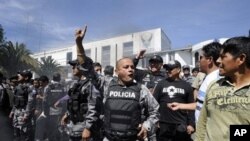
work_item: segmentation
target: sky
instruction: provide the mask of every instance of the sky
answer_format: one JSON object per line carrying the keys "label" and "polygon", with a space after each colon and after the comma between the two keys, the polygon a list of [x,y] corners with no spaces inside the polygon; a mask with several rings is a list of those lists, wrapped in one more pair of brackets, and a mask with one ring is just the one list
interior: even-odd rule
{"label": "sky", "polygon": [[76,29],[81,28],[85,25],[89,26],[85,37],[84,42],[89,42],[114,37],[118,35],[124,35],[134,32],[138,32],[158,28],[162,28],[171,41],[173,49],[183,48],[210,39],[227,38],[237,36],[248,36],[250,27],[250,0],[0,0],[0,22],[5,32],[5,37],[12,42],[24,43],[28,49],[32,51],[33,53],[53,48],[69,47],[74,45],[74,33]]}

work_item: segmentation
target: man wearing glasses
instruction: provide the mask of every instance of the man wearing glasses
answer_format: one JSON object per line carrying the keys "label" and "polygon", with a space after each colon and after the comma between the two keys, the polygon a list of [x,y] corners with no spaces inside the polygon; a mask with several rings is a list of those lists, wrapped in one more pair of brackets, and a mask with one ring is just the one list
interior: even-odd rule
{"label": "man wearing glasses", "polygon": [[194,99],[191,85],[187,82],[183,80],[180,77],[181,69],[181,64],[176,59],[175,61],[171,61],[166,65],[164,65],[164,69],[165,68],[167,72],[168,78],[165,79],[159,82],[156,87],[153,95],[160,105],[159,111],[160,115],[160,119],[159,123],[160,129],[158,136],[160,141],[179,141],[183,140],[190,141],[191,139],[191,133],[194,132],[194,114],[193,112],[189,112],[186,110],[172,110],[169,106],[169,104],[173,102],[186,103],[194,103]]}
{"label": "man wearing glasses", "polygon": [[170,106],[172,110],[186,109],[187,110],[196,110],[195,113],[195,118],[197,123],[199,115],[203,104],[204,99],[206,94],[207,88],[212,81],[215,81],[219,79],[220,78],[219,74],[218,65],[219,65],[216,61],[219,57],[220,51],[222,47],[222,46],[220,43],[216,42],[212,42],[212,43],[205,45],[202,49],[202,50],[200,58],[200,71],[204,73],[205,73],[206,76],[205,77],[199,88],[197,97],[197,99],[195,95],[195,98],[197,102],[195,103],[188,104],[176,102],[171,103]]}
{"label": "man wearing glasses", "polygon": [[220,43],[216,42],[212,42],[212,43],[205,45],[202,49],[201,55],[200,58],[200,71],[206,74],[206,76],[199,89],[197,99],[197,104],[195,113],[196,123],[198,120],[199,115],[203,104],[204,99],[206,94],[207,88],[211,82],[216,80],[220,78],[219,76],[218,63],[216,62],[219,57],[222,46]]}
{"label": "man wearing glasses", "polygon": [[232,125],[237,125],[238,130],[245,129],[248,127],[240,128],[239,125],[245,125],[249,126],[250,120],[249,116],[250,114],[250,84],[249,86],[250,78],[250,38],[248,37],[241,36],[239,37],[234,37],[227,40],[223,45],[223,49],[221,50],[219,59],[216,61],[220,64],[219,67],[219,74],[225,77],[218,80],[210,85],[207,92],[198,122],[197,127],[196,141],[212,141],[245,140],[249,140],[248,135],[250,134],[239,135],[235,134],[237,130],[229,130],[234,129]]}

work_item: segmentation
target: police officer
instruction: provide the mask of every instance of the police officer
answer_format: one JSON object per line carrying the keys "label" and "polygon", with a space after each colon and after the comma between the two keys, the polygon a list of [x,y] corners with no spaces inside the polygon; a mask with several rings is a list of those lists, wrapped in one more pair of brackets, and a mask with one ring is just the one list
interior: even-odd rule
{"label": "police officer", "polygon": [[[155,55],[150,58],[149,61],[149,65],[148,70],[145,70],[135,69],[135,79],[136,81],[146,85],[146,86],[150,91],[153,95],[153,92],[155,88],[159,81],[160,81],[166,77],[165,73],[161,71],[161,69],[163,65],[163,60],[161,56],[155,54]],[[157,132],[157,127],[153,127],[155,128],[151,128],[151,130],[148,134],[149,138],[150,141],[156,141],[156,136],[155,132]],[[140,58],[141,59],[142,59],[146,50],[141,50],[137,55],[135,59],[133,59],[133,60],[135,67],[138,63]],[[147,114],[146,112],[145,114]]]}
{"label": "police officer", "polygon": [[97,127],[97,123],[100,113],[101,102],[100,93],[93,84],[92,82],[94,75],[93,76],[94,71],[93,62],[90,58],[86,56],[82,45],[82,41],[85,35],[87,27],[83,30],[77,30],[76,33],[77,56],[77,60],[69,61],[69,63],[73,68],[73,75],[79,78],[78,82],[73,85],[70,89],[68,93],[69,97],[67,105],[67,112],[63,117],[61,121],[64,126],[67,122],[69,137],[70,135],[70,140],[74,140],[78,141],[83,139],[84,140],[89,140],[91,139],[96,140],[100,140],[100,133]]}
{"label": "police officer", "polygon": [[32,88],[33,89],[30,83],[32,77],[32,73],[31,72],[26,70],[18,73],[18,81],[19,83],[15,90],[14,94],[13,103],[14,104],[12,110],[9,115],[10,118],[13,118],[14,134],[14,140],[19,141],[23,141],[32,140],[33,133],[31,130],[32,125],[31,121],[33,113],[34,107],[34,96]]}
{"label": "police officer", "polygon": [[[99,112],[96,106],[96,105],[101,104],[100,96],[99,92],[92,83],[91,78],[85,76],[87,72],[84,72],[84,70],[89,69],[93,71],[93,66],[84,66],[84,64],[80,65],[79,64],[77,60],[73,60],[75,61],[70,61],[69,64],[73,66],[73,74],[78,77],[79,77],[79,81],[73,85],[73,87],[68,91],[69,99],[67,105],[67,113],[63,116],[62,120],[62,124],[64,124],[68,123],[69,129],[68,127],[69,135],[71,140],[79,140],[83,139],[87,140],[91,138],[91,134],[94,135],[94,125],[96,121],[97,121],[99,116]],[[96,138],[94,137],[92,136],[92,138]]]}
{"label": "police officer", "polygon": [[99,62],[96,62],[92,65],[94,65],[94,69],[97,74],[98,75],[102,76],[102,66]]}
{"label": "police officer", "polygon": [[60,122],[60,117],[61,119],[63,109],[62,105],[58,105],[56,108],[54,105],[56,102],[56,101],[65,96],[66,93],[65,93],[63,85],[60,83],[61,79],[61,75],[58,73],[54,73],[53,76],[51,83],[48,86],[48,90],[46,94],[45,92],[45,99],[44,99],[46,107],[45,110],[45,116],[46,114],[48,118],[47,123],[48,121],[48,139],[51,141],[55,141],[59,139],[60,137],[60,133],[58,129],[58,126]]}
{"label": "police officer", "polygon": [[[149,65],[148,70],[145,70],[135,69],[135,79],[136,81],[146,85],[149,90],[150,90],[152,94],[155,87],[158,82],[166,77],[165,73],[161,71],[161,69],[163,65],[163,60],[161,56],[155,54],[155,55],[150,58],[149,61]],[[135,67],[136,67],[139,61],[139,59],[142,59],[144,55],[145,51],[146,50],[141,50],[139,54],[133,60]]]}
{"label": "police officer", "polygon": [[[134,141],[138,139],[142,140],[147,138],[147,132],[151,130],[151,129],[158,121],[159,114],[158,109],[159,105],[150,93],[146,86],[135,82],[134,79],[134,65],[132,60],[128,58],[123,58],[118,60],[116,66],[116,73],[118,78],[111,81],[108,88],[104,93],[104,129],[105,135],[104,141]],[[145,112],[143,111],[147,111],[148,115],[143,115],[147,117],[145,120],[142,120],[142,116]]]}
{"label": "police officer", "polygon": [[35,102],[35,111],[34,113],[35,117],[38,117],[42,110],[42,97],[41,99],[42,95],[41,97],[42,93],[42,89],[40,85],[39,78],[35,78],[33,81],[33,85],[36,91]]}
{"label": "police officer", "polygon": [[6,88],[3,82],[4,77],[2,73],[0,71],[0,108],[4,108],[3,109],[5,108],[4,99],[4,98],[6,94]]}
{"label": "police officer", "polygon": [[37,108],[40,108],[36,105],[40,102],[36,100],[38,99],[36,98],[39,92],[39,88],[40,86],[39,82],[39,78],[34,78],[36,79],[33,79],[32,83],[34,94],[33,92],[34,96],[33,95],[34,99],[34,105],[33,109],[34,107],[33,112],[34,110],[32,117],[32,122],[33,124],[32,129],[34,133],[33,136],[35,137],[31,137],[35,139],[36,122],[36,118],[39,112],[38,112]]}
{"label": "police officer", "polygon": [[11,110],[13,106],[13,98],[16,86],[18,85],[18,76],[16,75],[9,78],[9,89],[7,89],[7,91],[9,95],[10,105]]}
{"label": "police officer", "polygon": [[104,70],[104,76],[105,76],[107,80],[113,79],[114,69],[114,67],[109,65],[107,65]]}
{"label": "police officer", "polygon": [[[109,65],[107,65],[104,70],[104,76],[99,76],[97,79],[98,88],[101,92],[105,91],[104,89],[108,88],[108,86],[110,82],[112,79],[116,79],[117,78],[113,76],[114,71],[114,67]],[[102,97],[103,99],[103,93],[101,93]]]}
{"label": "police officer", "polygon": [[49,133],[47,132],[48,130],[47,125],[47,118],[48,114],[44,114],[48,112],[45,112],[46,107],[45,94],[46,96],[49,90],[49,78],[47,76],[43,75],[41,77],[40,75],[39,82],[40,88],[38,89],[36,97],[36,108],[35,112],[36,116],[36,124],[35,137],[35,141],[39,141],[43,140],[47,138]]}
{"label": "police officer", "polygon": [[192,77],[191,73],[190,75],[190,66],[189,65],[185,65],[182,67],[183,73],[182,79],[187,82],[191,85],[192,85],[194,78],[195,77]]}

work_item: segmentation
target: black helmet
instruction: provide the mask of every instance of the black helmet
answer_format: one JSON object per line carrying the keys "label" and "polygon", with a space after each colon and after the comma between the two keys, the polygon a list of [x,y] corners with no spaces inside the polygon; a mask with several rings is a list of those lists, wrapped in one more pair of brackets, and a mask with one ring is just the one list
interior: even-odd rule
{"label": "black helmet", "polygon": [[68,61],[68,63],[72,66],[76,66],[79,70],[83,72],[83,74],[87,77],[93,77],[94,75],[94,68],[92,59],[86,56],[85,60],[86,61],[82,64],[81,65],[77,59],[76,60]]}
{"label": "black helmet", "polygon": [[163,63],[163,60],[161,56],[155,54],[154,56],[149,59],[149,62],[154,62]]}
{"label": "black helmet", "polygon": [[25,77],[28,77],[30,80],[32,78],[32,74],[30,70],[25,70],[17,72],[19,74]]}
{"label": "black helmet", "polygon": [[82,64],[81,65],[77,59],[76,60],[68,61],[68,65],[69,64],[72,66],[77,66],[79,70],[86,72],[92,70],[93,68],[93,63],[92,59],[86,56],[85,60],[86,61]]}

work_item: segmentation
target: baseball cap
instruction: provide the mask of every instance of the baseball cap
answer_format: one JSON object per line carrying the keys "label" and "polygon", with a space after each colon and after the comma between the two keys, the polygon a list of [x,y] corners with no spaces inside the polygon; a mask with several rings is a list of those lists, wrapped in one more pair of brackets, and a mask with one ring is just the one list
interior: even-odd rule
{"label": "baseball cap", "polygon": [[175,60],[171,60],[168,64],[164,64],[163,67],[164,68],[167,70],[170,70],[176,68],[181,68],[181,65],[179,61]]}
{"label": "baseball cap", "polygon": [[74,66],[80,63],[78,61],[77,59],[69,61],[68,60],[68,64],[72,65],[70,66]]}
{"label": "baseball cap", "polygon": [[185,65],[181,68],[186,69],[190,69],[189,65]]}
{"label": "baseball cap", "polygon": [[154,62],[163,63],[163,61],[162,57],[158,55],[155,55],[149,59],[149,62]]}

